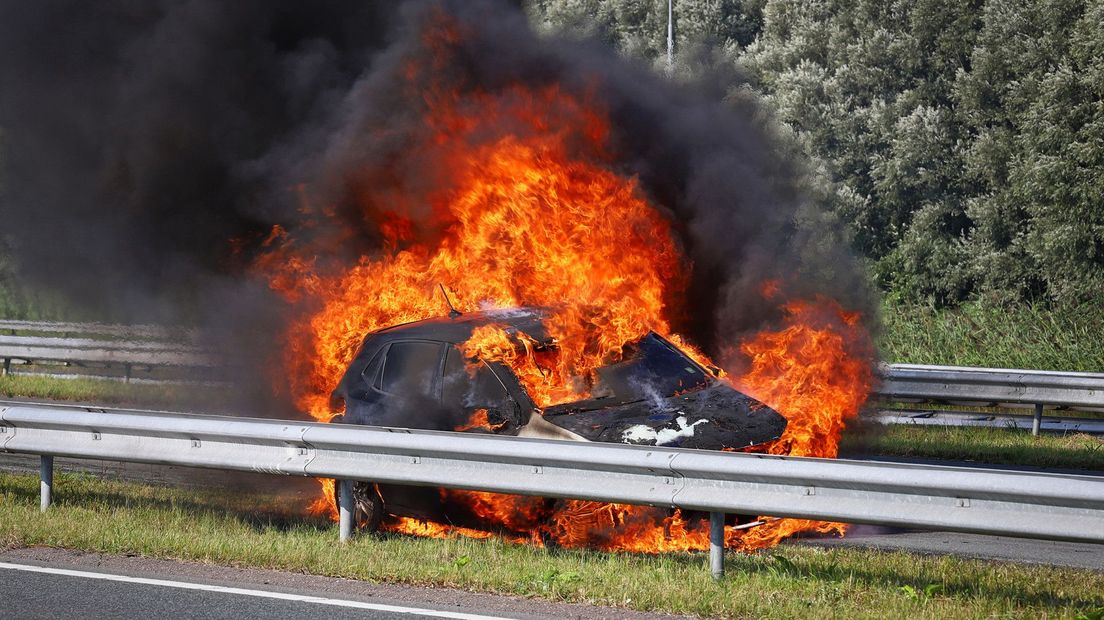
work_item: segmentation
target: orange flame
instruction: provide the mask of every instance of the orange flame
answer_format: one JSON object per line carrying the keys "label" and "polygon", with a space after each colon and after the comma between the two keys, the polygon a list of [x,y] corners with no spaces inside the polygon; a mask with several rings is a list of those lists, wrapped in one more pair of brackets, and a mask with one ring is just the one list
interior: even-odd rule
{"label": "orange flame", "polygon": [[[739,348],[751,361],[750,368],[735,382],[739,388],[782,413],[789,421],[782,437],[765,447],[768,454],[835,458],[838,453],[838,443],[847,420],[857,416],[872,387],[871,345],[868,334],[859,324],[860,314],[845,311],[833,300],[819,296],[814,302],[795,300],[783,305],[786,326],[778,331],[762,331]],[[802,531],[844,534],[844,525],[796,519],[781,519],[748,531],[739,538],[738,546],[747,550],[771,546],[786,537]]]}
{"label": "orange flame", "polygon": [[[547,352],[528,334],[509,334],[499,325],[480,326],[462,348],[467,357],[498,361],[512,368],[539,407],[586,397],[596,368],[618,359],[624,346],[654,329],[707,367],[715,367],[707,356],[671,330],[671,317],[687,315],[682,296],[691,270],[662,211],[648,201],[635,179],[618,173],[608,154],[609,122],[600,104],[553,86],[535,89],[515,85],[493,93],[460,91],[432,83],[411,98],[424,104],[425,132],[403,155],[432,168],[431,192],[387,183],[367,183],[359,198],[364,220],[374,222],[383,247],[345,268],[334,269],[318,262],[334,239],[312,244],[276,227],[255,266],[300,314],[289,326],[278,381],[302,409],[323,422],[333,417],[328,399],[367,332],[444,314],[434,289],[442,283],[460,311],[523,306],[548,308],[544,324],[557,350]],[[833,456],[845,419],[856,414],[870,386],[870,370],[858,343],[866,343],[857,315],[846,313],[829,299],[786,303],[787,325],[780,331],[763,331],[739,348],[751,363],[734,384],[782,412],[790,421],[785,435],[766,449],[775,454]],[[492,529],[543,534],[560,545],[649,552],[708,548],[708,533],[701,519],[651,508],[576,501],[552,502],[484,493],[444,491],[443,499],[463,502]],[[744,532],[729,531],[729,544],[745,550],[768,545],[798,530],[840,530],[832,524],[782,520]],[[399,518],[384,524],[388,530],[427,536],[490,536],[487,532]],[[440,57],[463,33],[445,26],[427,33],[425,43]],[[408,61],[402,69],[412,84],[441,67]],[[323,481],[324,496],[311,509],[335,516],[332,481]],[[494,429],[483,410],[458,429]],[[331,208],[312,211],[312,227],[323,217],[341,229]],[[767,285],[773,299],[779,287]]]}
{"label": "orange flame", "polygon": [[478,429],[492,431],[496,430],[505,425],[505,422],[492,423],[488,417],[488,411],[485,409],[476,409],[472,414],[467,422],[455,428],[454,430],[460,432]]}
{"label": "orange flame", "polygon": [[[531,93],[517,87],[497,97],[473,94],[468,105],[479,109],[479,117],[451,123],[448,110],[431,110],[431,125],[441,128],[429,146],[433,160],[447,160],[454,176],[452,188],[433,197],[432,209],[443,232],[430,242],[405,242],[408,233],[390,239],[396,249],[378,256],[366,256],[345,273],[323,274],[289,242],[258,264],[270,273],[270,284],[292,302],[305,299],[322,303],[321,308],[297,321],[288,332],[284,377],[299,405],[320,420],[329,420],[328,393],[336,384],[364,334],[395,324],[440,315],[441,301],[432,294],[438,283],[445,283],[456,306],[465,312],[485,307],[543,306],[554,309],[545,322],[550,335],[560,343],[555,377],[562,385],[615,356],[623,344],[652,330],[666,331],[665,300],[682,290],[681,258],[664,217],[643,198],[635,182],[572,153],[575,134],[565,128],[596,123],[596,116],[574,98],[553,88]],[[530,124],[529,133],[505,135],[484,144],[471,145],[470,136],[485,126]],[[413,226],[406,214],[388,211],[385,222],[402,221]],[[551,381],[544,402],[571,395],[572,390],[554,396]],[[559,118],[563,125],[538,122],[543,116]],[[389,224],[381,232],[391,236],[396,227]],[[588,154],[593,160],[601,145],[595,145]]]}

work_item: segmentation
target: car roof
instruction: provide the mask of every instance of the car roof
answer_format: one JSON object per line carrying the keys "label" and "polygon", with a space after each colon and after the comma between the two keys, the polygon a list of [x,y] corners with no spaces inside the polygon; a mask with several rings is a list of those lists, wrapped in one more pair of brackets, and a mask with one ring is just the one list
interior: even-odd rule
{"label": "car roof", "polygon": [[452,317],[447,316],[434,318],[392,326],[368,335],[364,341],[407,339],[421,339],[446,342],[457,344],[468,341],[474,330],[479,327],[495,324],[504,326],[509,331],[521,331],[539,341],[544,342],[549,340],[543,322],[547,312],[542,308],[517,308],[493,309],[465,313]]}

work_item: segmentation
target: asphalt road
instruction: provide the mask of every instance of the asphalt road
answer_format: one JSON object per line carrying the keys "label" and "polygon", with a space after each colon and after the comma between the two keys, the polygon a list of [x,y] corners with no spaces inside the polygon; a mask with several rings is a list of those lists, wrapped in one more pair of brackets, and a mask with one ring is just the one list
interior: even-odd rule
{"label": "asphalt road", "polygon": [[380,584],[267,570],[226,567],[138,557],[114,556],[46,548],[0,550],[0,607],[9,618],[32,619],[167,618],[240,619],[249,618],[310,620],[355,619],[403,620],[423,618],[458,620],[524,619],[677,620],[680,616],[473,593],[449,589]]}
{"label": "asphalt road", "polygon": [[1104,545],[1098,544],[1049,541],[949,532],[906,530],[863,525],[851,526],[845,538],[792,539],[783,543],[827,548],[858,547],[892,551],[903,551],[931,555],[953,555],[966,558],[1080,568],[1104,571]]}
{"label": "asphalt road", "polygon": [[7,610],[17,610],[17,616],[26,619],[84,618],[156,618],[175,617],[198,618],[250,618],[314,620],[340,618],[383,620],[404,620],[414,616],[433,618],[462,618],[472,620],[486,620],[493,616],[471,614],[443,613],[439,610],[406,607],[344,599],[323,598],[268,590],[247,589],[171,580],[156,580],[100,572],[76,571],[22,564],[0,563],[0,595]]}

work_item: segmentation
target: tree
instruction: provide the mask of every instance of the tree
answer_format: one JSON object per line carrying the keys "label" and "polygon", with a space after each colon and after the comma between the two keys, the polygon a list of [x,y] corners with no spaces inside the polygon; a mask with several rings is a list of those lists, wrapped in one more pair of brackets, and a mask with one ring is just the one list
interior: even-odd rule
{"label": "tree", "polygon": [[[1071,303],[1104,298],[1104,27],[1104,0],[974,0],[860,1],[824,0],[679,0],[676,4],[676,35],[681,49],[710,44],[747,71],[774,117],[789,128],[824,177],[818,196],[852,229],[854,247],[871,261],[878,283],[893,295],[943,306],[978,297],[994,301],[1043,300]],[[648,0],[538,0],[533,12],[552,27],[591,22],[593,32],[625,52],[657,63],[663,52],[665,2]]]}
{"label": "tree", "polygon": [[960,75],[955,92],[962,120],[972,138],[966,154],[966,166],[974,192],[969,212],[976,228],[970,242],[980,288],[999,299],[1044,297],[1066,302],[1099,299],[1104,292],[1104,151],[1104,38],[1100,30],[1104,4],[1098,1],[1088,7],[1078,1],[1056,0],[1041,3],[1010,1],[988,3],[971,72]]}

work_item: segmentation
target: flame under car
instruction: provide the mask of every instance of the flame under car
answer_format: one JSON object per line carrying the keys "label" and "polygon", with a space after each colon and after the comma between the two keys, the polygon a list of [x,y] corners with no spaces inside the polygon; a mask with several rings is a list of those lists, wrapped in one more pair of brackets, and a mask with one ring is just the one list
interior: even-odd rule
{"label": "flame under car", "polygon": [[[332,397],[335,409],[344,405],[345,413],[334,420],[339,423],[486,433],[524,437],[722,450],[744,449],[778,439],[786,428],[786,419],[769,407],[736,389],[653,331],[624,346],[619,360],[594,370],[580,399],[539,408],[511,368],[501,362],[464,356],[463,345],[480,326],[496,325],[518,338],[518,355],[555,355],[556,343],[546,335],[542,311],[534,308],[476,312],[394,326],[367,336]],[[439,489],[358,482],[353,488],[359,526],[372,529],[384,515],[405,516],[467,527],[486,527],[463,501],[450,501],[452,495]]]}

